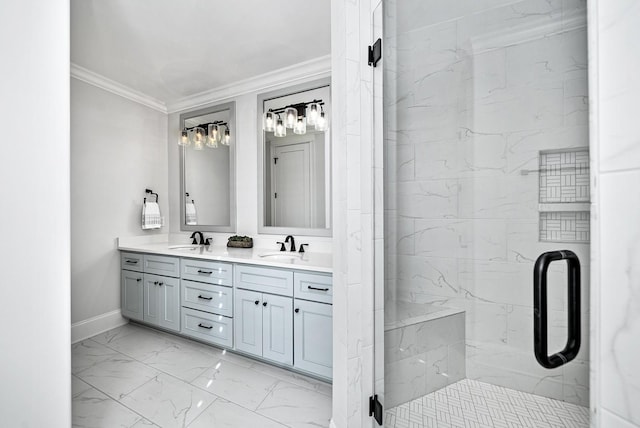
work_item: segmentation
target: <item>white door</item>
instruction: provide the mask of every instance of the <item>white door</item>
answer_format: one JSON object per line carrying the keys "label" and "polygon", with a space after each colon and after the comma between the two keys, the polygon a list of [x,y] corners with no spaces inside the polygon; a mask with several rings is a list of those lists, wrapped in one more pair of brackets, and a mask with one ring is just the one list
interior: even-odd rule
{"label": "white door", "polygon": [[294,355],[295,367],[332,379],[332,305],[295,299],[294,308]]}
{"label": "white door", "polygon": [[235,349],[258,356],[262,356],[262,309],[263,307],[262,294],[257,292],[239,289],[234,289],[234,319],[235,323],[234,334]]}
{"label": "white door", "polygon": [[160,325],[160,301],[159,282],[162,281],[163,277],[149,274],[144,274],[144,312],[143,321],[150,323]]}
{"label": "white door", "polygon": [[271,163],[272,167],[272,217],[274,221],[273,227],[311,227],[311,184],[310,141],[292,144],[273,146]]}
{"label": "white door", "polygon": [[179,279],[176,278],[162,277],[158,285],[160,309],[160,313],[159,326],[176,331],[180,331],[180,294]]}
{"label": "white door", "polygon": [[142,273],[123,270],[121,275],[122,293],[122,305],[121,303],[123,317],[124,316],[131,319],[143,320],[143,275]]}
{"label": "white door", "polygon": [[293,365],[293,315],[292,317],[293,305],[292,298],[265,294],[263,296],[263,357],[283,364]]}

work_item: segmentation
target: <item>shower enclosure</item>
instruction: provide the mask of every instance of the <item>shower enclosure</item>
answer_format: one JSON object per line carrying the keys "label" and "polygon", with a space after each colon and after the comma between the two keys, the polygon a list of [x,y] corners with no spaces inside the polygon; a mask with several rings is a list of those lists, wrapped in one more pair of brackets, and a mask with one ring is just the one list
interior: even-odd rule
{"label": "shower enclosure", "polygon": [[[376,208],[384,233],[384,249],[376,250],[376,306],[384,308],[384,328],[376,322],[376,391],[385,411],[385,426],[409,426],[409,421],[427,426],[456,426],[455,406],[449,401],[443,410],[429,404],[469,394],[470,401],[504,401],[501,415],[483,414],[483,425],[500,426],[502,418],[519,417],[523,427],[531,417],[542,427],[552,418],[567,413],[580,424],[588,423],[589,383],[589,257],[590,189],[587,82],[587,25],[585,0],[384,0],[374,13],[374,39],[381,37],[383,57],[374,70],[375,145],[380,155],[376,162],[383,170],[376,183],[383,189]],[[546,293],[537,292],[539,306],[534,312],[534,266],[544,253],[541,261]],[[545,368],[534,350],[555,354],[569,345],[571,351],[552,358],[557,368]],[[526,405],[515,405],[513,399],[561,410],[539,416]]]}

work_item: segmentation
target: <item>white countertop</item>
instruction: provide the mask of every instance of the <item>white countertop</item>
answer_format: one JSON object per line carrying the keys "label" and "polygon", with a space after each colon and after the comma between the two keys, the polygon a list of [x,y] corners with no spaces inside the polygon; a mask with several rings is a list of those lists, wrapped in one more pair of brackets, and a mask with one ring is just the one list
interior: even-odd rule
{"label": "white countertop", "polygon": [[[228,248],[224,246],[197,246],[197,248],[186,248],[190,246],[186,243],[154,242],[133,242],[120,239],[118,243],[118,249],[122,251],[138,252],[197,259],[201,259],[275,267],[328,273],[332,273],[332,255],[328,253],[316,253],[307,251],[299,258],[300,253],[278,252],[277,250],[260,248],[243,249],[239,248]],[[265,254],[278,254],[275,257],[292,255],[292,262],[261,257]],[[184,248],[170,248],[181,246]]]}

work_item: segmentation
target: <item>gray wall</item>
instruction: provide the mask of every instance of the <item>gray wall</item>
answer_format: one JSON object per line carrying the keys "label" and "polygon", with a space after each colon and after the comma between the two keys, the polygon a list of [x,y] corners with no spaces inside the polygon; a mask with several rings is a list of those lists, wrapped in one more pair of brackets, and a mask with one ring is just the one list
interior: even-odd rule
{"label": "gray wall", "polygon": [[4,427],[37,427],[66,428],[71,426],[70,350],[69,321],[69,0],[37,1],[25,0],[18,2],[2,2],[0,17],[0,105],[0,115],[4,129],[0,165],[0,192],[3,201],[0,225],[0,257],[3,276],[1,284],[3,309],[0,313],[0,324],[4,327],[0,339],[0,424]]}
{"label": "gray wall", "polygon": [[[71,319],[73,323],[120,309],[120,265],[116,237],[167,233],[169,221],[167,175],[167,115],[75,79],[71,79]],[[145,231],[141,230],[141,207],[145,188],[150,188],[159,194],[160,208],[166,224],[161,230]]]}

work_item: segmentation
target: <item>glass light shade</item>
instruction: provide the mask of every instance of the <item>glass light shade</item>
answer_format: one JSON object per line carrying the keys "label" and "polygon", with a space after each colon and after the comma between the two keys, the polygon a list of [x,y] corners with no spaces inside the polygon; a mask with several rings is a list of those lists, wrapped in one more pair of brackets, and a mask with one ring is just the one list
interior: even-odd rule
{"label": "glass light shade", "polygon": [[194,146],[197,145],[203,146],[205,143],[206,136],[205,135],[205,130],[201,127],[196,127],[192,129],[191,139],[194,144]]}
{"label": "glass light shade", "polygon": [[275,113],[268,111],[264,113],[263,120],[263,130],[266,132],[274,132],[276,123]]}
{"label": "glass light shade", "polygon": [[294,126],[293,131],[295,134],[302,135],[306,134],[306,127],[307,121],[305,117],[301,116],[299,116]]}
{"label": "glass light shade", "polygon": [[222,144],[228,146],[229,146],[230,142],[230,132],[228,128],[224,130],[224,136],[222,140]]}
{"label": "glass light shade", "polygon": [[275,129],[274,134],[277,137],[285,137],[286,135],[286,127],[284,124],[282,119],[278,118],[277,121]]}
{"label": "glass light shade", "polygon": [[319,116],[319,106],[317,103],[313,103],[308,106],[307,120],[307,124],[310,126],[315,126],[317,120]]}
{"label": "glass light shade", "polygon": [[194,150],[203,150],[204,146],[205,146],[204,139],[200,140],[196,140],[194,143]]}
{"label": "glass light shade", "polygon": [[285,124],[287,128],[291,129],[295,126],[296,122],[296,119],[298,115],[296,109],[290,107],[285,110]]}
{"label": "glass light shade", "polygon": [[183,146],[188,146],[190,143],[188,132],[186,130],[182,130],[179,138],[178,145]]}
{"label": "glass light shade", "polygon": [[315,126],[316,131],[326,131],[328,128],[328,122],[326,118],[325,117],[325,113],[321,112],[319,117],[317,118]]}
{"label": "glass light shade", "polygon": [[214,124],[209,124],[208,127],[207,146],[211,147],[212,148],[217,148],[220,137],[219,134],[218,126]]}

